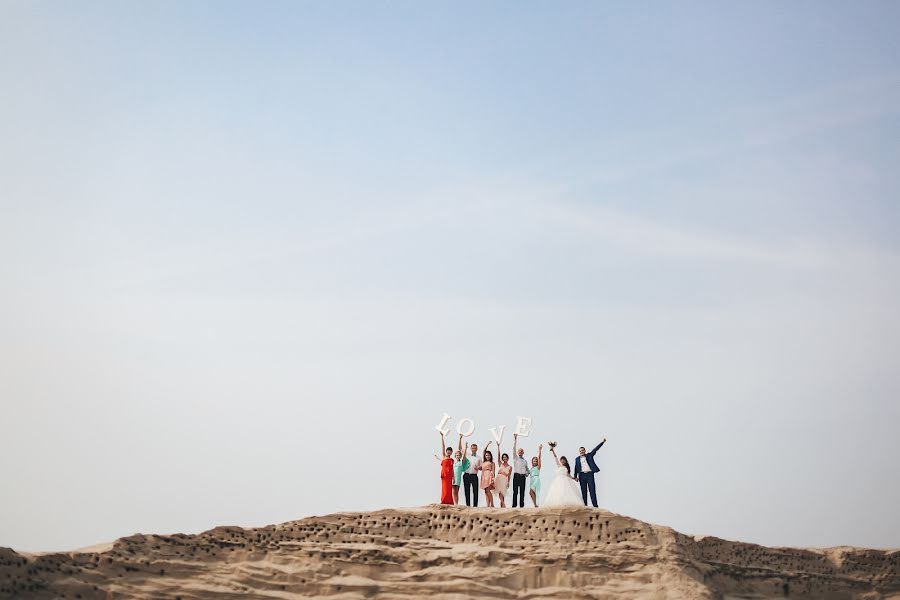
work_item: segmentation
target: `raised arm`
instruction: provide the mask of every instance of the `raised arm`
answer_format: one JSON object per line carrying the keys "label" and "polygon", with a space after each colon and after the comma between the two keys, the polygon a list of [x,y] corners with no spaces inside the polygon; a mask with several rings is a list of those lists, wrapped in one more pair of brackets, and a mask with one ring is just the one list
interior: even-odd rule
{"label": "raised arm", "polygon": [[[487,450],[488,451],[489,448],[492,442],[493,441],[488,441],[484,446],[482,450],[482,460],[484,456],[484,454]],[[496,461],[491,461],[494,462]]]}
{"label": "raised arm", "polygon": [[537,460],[537,463],[538,469],[541,469],[541,460],[542,444],[539,445]]}
{"label": "raised arm", "polygon": [[440,433],[441,443],[441,447],[439,455],[444,456],[446,446],[445,443],[445,438],[443,432]]}
{"label": "raised arm", "polygon": [[551,447],[550,450],[550,451],[553,456],[556,463],[557,467],[560,467],[560,462],[555,452],[555,449]]}
{"label": "raised arm", "polygon": [[607,441],[605,437],[590,453],[591,454],[592,454],[598,451],[604,444]]}
{"label": "raised arm", "polygon": [[459,436],[458,447],[458,451],[462,452],[462,444],[463,436],[460,432]]}
{"label": "raised arm", "polygon": [[512,454],[513,457],[517,456],[517,440],[518,434],[514,432],[514,443],[513,447]]}

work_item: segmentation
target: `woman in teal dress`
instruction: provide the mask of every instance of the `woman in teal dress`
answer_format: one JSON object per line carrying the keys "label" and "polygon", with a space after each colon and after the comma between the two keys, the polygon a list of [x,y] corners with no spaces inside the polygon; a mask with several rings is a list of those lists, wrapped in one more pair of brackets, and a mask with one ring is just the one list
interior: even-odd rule
{"label": "woman in teal dress", "polygon": [[470,461],[466,456],[468,453],[468,445],[463,451],[462,446],[462,441],[463,435],[460,433],[458,449],[455,455],[456,461],[454,465],[452,489],[454,504],[458,504],[459,500],[459,488],[461,484],[463,473],[470,467]]}
{"label": "woman in teal dress", "polygon": [[540,476],[542,443],[539,447],[538,456],[532,458],[532,465],[530,473],[530,488],[529,493],[535,507],[538,507],[538,499],[540,496],[541,483]]}

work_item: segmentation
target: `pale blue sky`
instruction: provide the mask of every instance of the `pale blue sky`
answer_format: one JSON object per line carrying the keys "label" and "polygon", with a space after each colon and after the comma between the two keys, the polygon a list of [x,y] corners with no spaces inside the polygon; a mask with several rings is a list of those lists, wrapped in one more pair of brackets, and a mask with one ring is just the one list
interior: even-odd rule
{"label": "pale blue sky", "polygon": [[443,411],[476,418],[482,445],[491,426],[531,415],[536,439],[558,438],[565,453],[609,437],[601,453],[601,503],[612,510],[682,530],[768,544],[900,546],[898,457],[900,405],[900,164],[900,5],[894,2],[615,3],[376,3],[0,2],[0,473],[0,545],[29,550],[73,548],[142,532],[195,532],[220,524],[258,525],[329,512],[424,504],[439,499],[433,428]]}

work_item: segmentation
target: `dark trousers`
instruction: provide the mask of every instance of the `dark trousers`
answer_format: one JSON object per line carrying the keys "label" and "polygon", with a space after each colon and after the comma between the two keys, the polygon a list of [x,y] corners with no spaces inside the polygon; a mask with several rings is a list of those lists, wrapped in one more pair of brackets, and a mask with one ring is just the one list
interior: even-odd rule
{"label": "dark trousers", "polygon": [[590,494],[591,500],[593,507],[598,507],[595,482],[594,473],[585,473],[583,472],[578,474],[580,484],[584,503],[586,507],[588,503],[588,491]]}
{"label": "dark trousers", "polygon": [[[477,474],[463,473],[463,481],[465,497],[467,506],[478,506],[479,488]],[[474,504],[470,503],[470,487],[471,489],[471,494],[474,495]]]}
{"label": "dark trousers", "polygon": [[526,475],[517,473],[513,475],[513,500],[512,507],[524,507],[525,503]]}

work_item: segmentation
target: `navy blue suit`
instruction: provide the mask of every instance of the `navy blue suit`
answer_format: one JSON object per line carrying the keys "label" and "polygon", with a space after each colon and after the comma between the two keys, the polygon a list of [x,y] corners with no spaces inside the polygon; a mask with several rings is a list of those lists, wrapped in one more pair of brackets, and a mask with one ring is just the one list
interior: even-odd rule
{"label": "navy blue suit", "polygon": [[591,451],[585,454],[586,463],[591,472],[582,472],[582,457],[579,455],[576,459],[574,467],[574,473],[575,479],[579,481],[585,506],[587,506],[587,498],[589,492],[593,507],[598,507],[596,492],[596,488],[594,474],[600,470],[595,461],[594,455],[606,441],[604,440]]}

